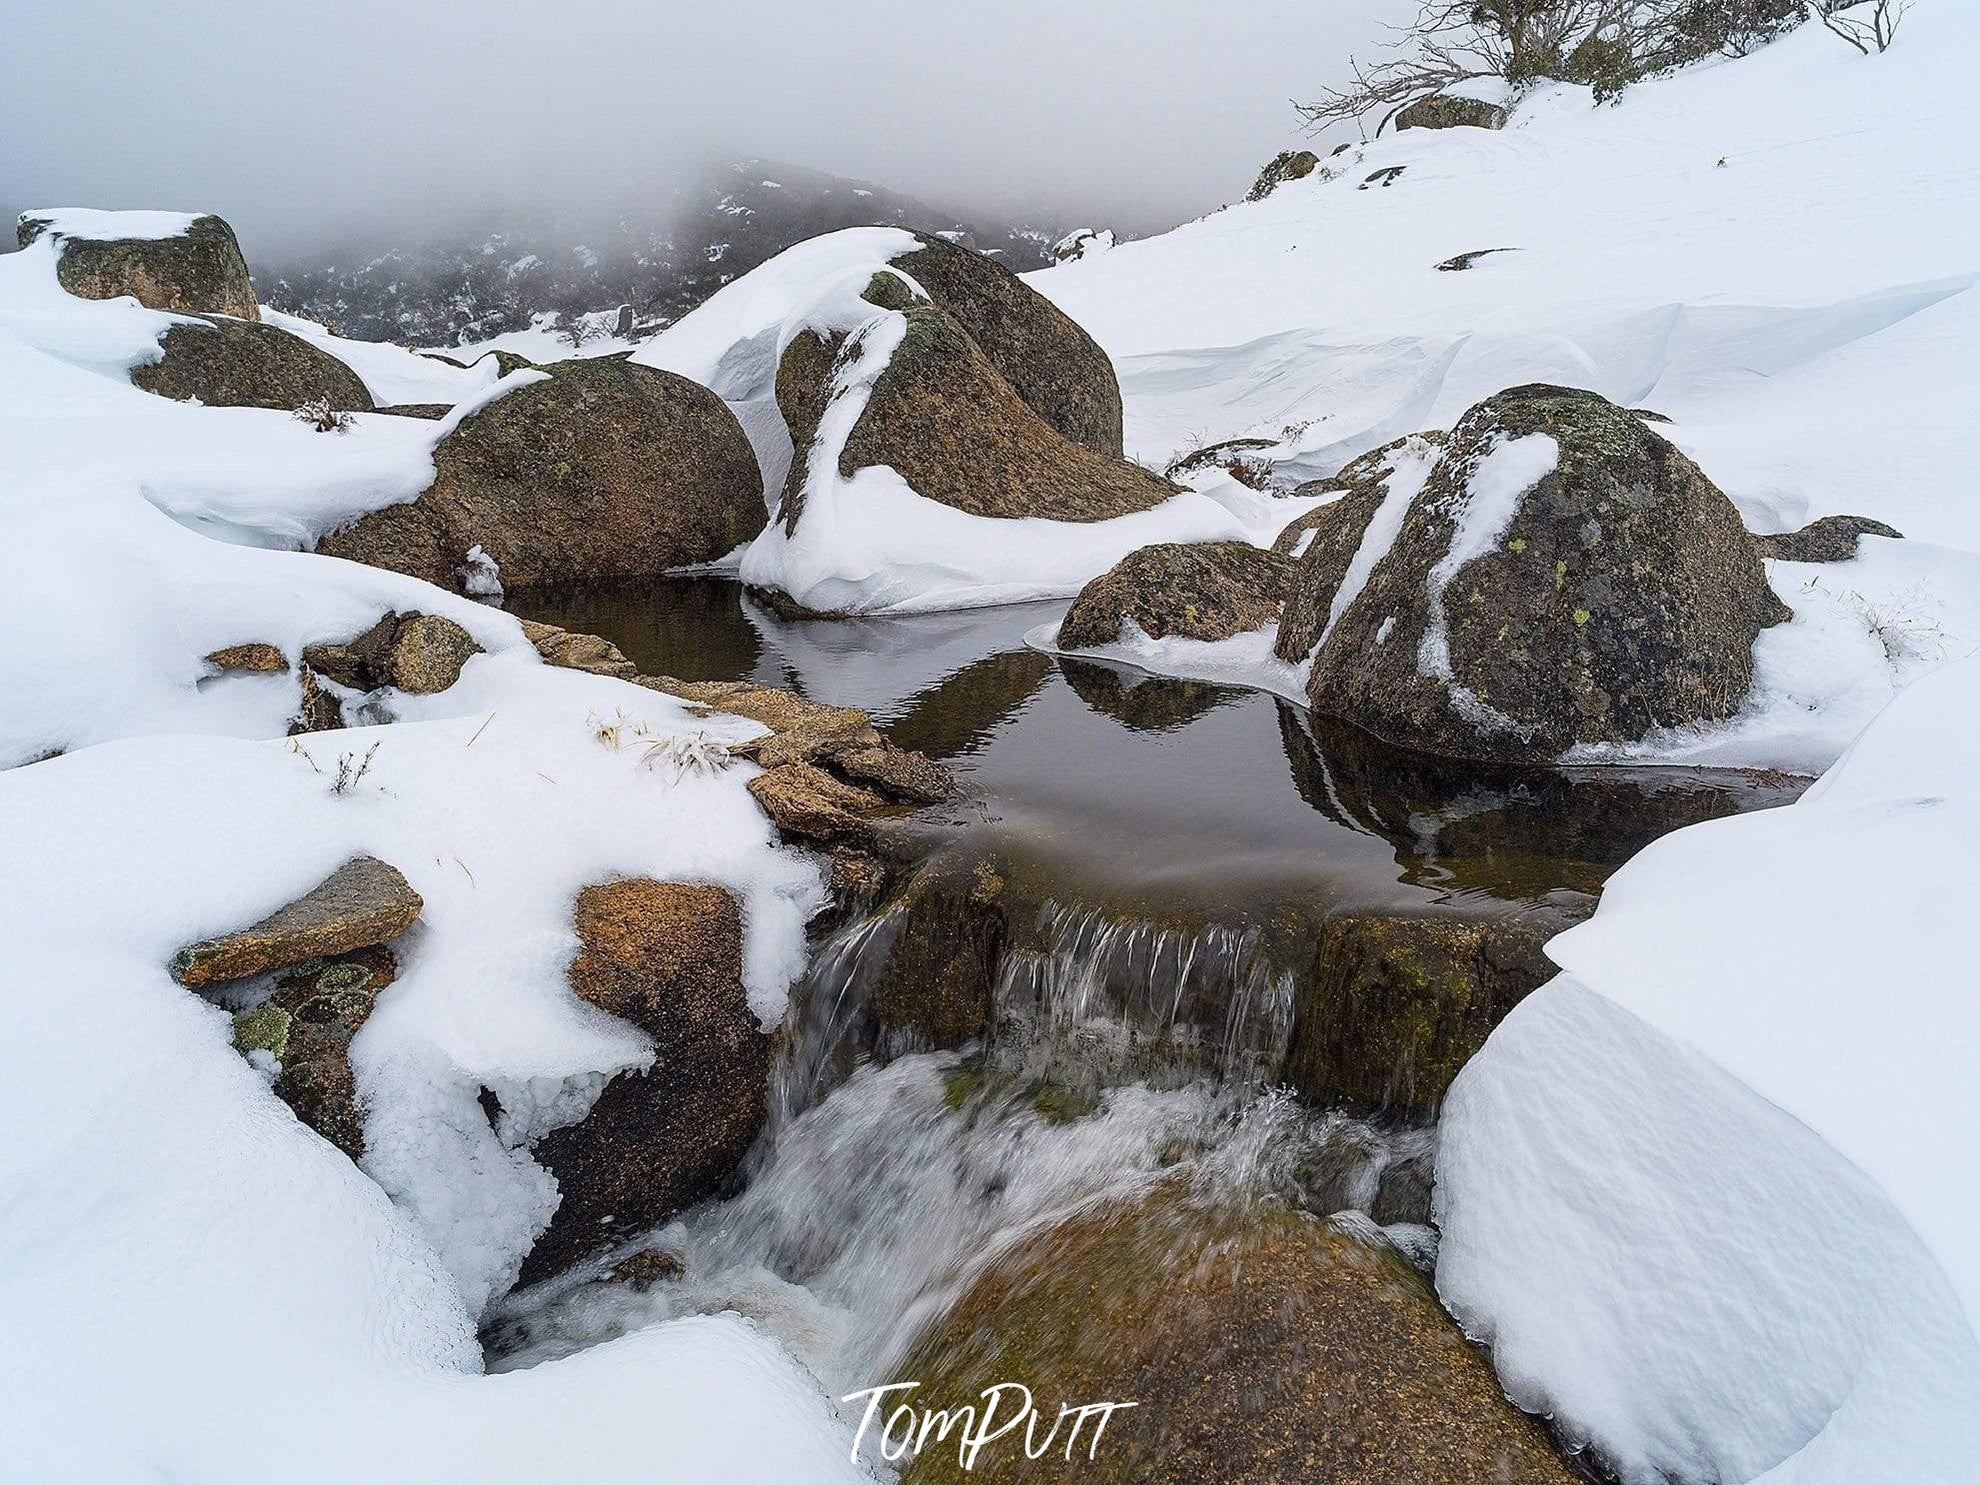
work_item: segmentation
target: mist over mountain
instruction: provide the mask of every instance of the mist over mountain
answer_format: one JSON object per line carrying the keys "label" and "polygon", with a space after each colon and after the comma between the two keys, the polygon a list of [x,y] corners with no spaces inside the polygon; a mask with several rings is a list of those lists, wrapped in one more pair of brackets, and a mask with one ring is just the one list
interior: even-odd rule
{"label": "mist over mountain", "polygon": [[248,243],[259,293],[278,308],[329,322],[353,337],[437,345],[479,340],[529,326],[535,317],[549,311],[564,325],[629,305],[639,325],[657,328],[684,313],[717,289],[800,240],[853,225],[897,225],[943,235],[989,254],[1019,273],[1050,264],[1053,244],[1079,223],[1050,216],[1012,217],[987,210],[964,214],[885,187],[785,162],[753,159],[710,164],[644,209],[617,212],[534,209],[483,212],[447,223],[409,223],[403,233],[375,226],[312,249],[293,248],[261,258]]}

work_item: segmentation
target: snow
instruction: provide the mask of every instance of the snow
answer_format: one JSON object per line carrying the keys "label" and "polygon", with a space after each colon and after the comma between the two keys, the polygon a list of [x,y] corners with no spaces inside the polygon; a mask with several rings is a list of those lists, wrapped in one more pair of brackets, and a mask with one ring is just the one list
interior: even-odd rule
{"label": "snow", "polygon": [[1980,1435],[1980,1212],[1980,1156],[1959,1132],[1973,1123],[1971,1060],[1980,1020],[1970,989],[1980,803],[1980,661],[1966,660],[1916,682],[1878,717],[1838,764],[1794,806],[1695,826],[1655,842],[1610,879],[1597,915],[1548,945],[1565,974],[1524,1001],[1460,1076],[1446,1105],[1439,1152],[1440,1290],[1467,1327],[1492,1343],[1500,1375],[1517,1401],[1553,1412],[1624,1467],[1625,1476],[1816,1482],[1967,1480]]}
{"label": "snow", "polygon": [[[494,360],[464,368],[395,345],[347,340],[314,321],[262,306],[260,311],[263,321],[302,337],[350,367],[363,381],[377,404],[458,403],[485,389],[497,379],[498,369]],[[454,354],[454,360],[468,359]]]}
{"label": "snow", "polygon": [[144,210],[111,211],[86,208],[65,207],[36,209],[19,213],[20,222],[38,221],[47,223],[46,236],[87,240],[158,240],[181,236],[189,231],[199,214]]}
{"label": "snow", "polygon": [[[745,788],[754,765],[682,772],[649,766],[644,741],[608,747],[608,724],[689,749],[762,730],[622,682],[544,666],[511,616],[407,578],[295,550],[326,522],[415,494],[431,476],[431,446],[471,408],[543,374],[490,378],[312,332],[378,387],[429,376],[459,404],[446,421],[362,415],[348,436],[317,435],[280,410],[205,408],[146,395],[126,380],[174,318],[122,301],[75,300],[55,287],[51,242],[0,258],[0,715],[0,931],[9,947],[0,985],[0,1301],[8,1315],[0,1378],[6,1472],[37,1479],[213,1481],[399,1479],[762,1481],[851,1479],[845,1431],[817,1385],[776,1343],[736,1316],[680,1321],[527,1373],[482,1377],[475,1317],[511,1280],[555,1193],[518,1142],[581,1115],[610,1075],[651,1057],[645,1037],[569,994],[572,898],[585,884],[633,874],[725,885],[742,905],[749,1003],[764,1026],[777,1024],[824,889],[818,864],[782,846]],[[425,898],[422,919],[399,943],[403,970],[351,1047],[368,1114],[362,1171],[301,1125],[232,1046],[227,1014],[172,982],[164,966],[181,943],[257,920],[362,852],[393,862]],[[352,638],[387,610],[451,617],[484,648],[445,693],[367,697],[362,716],[394,725],[284,738],[297,698],[294,675],[218,674],[202,657],[227,644],[267,641],[294,662],[306,644]],[[377,747],[358,787],[334,791],[338,762]],[[479,1089],[497,1089],[507,1113],[499,1136],[479,1109]],[[353,1430],[298,1425],[327,1415],[364,1420]]]}

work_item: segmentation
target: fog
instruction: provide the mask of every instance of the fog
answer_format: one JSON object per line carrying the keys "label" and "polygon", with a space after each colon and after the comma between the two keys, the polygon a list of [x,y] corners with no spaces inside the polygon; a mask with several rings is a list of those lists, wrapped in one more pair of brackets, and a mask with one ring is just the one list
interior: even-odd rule
{"label": "fog", "polygon": [[0,0],[0,202],[13,207],[71,204],[213,210],[234,220],[251,254],[294,250],[356,232],[429,227],[450,217],[542,209],[633,211],[706,159],[760,156],[881,182],[962,214],[992,210],[1152,231],[1237,197],[1272,153],[1300,139],[1290,101],[1341,75],[1349,52],[1369,48],[1400,0],[1057,0],[1003,0],[990,7],[931,0],[758,0],[698,5],[581,0],[521,5],[508,0],[185,1],[148,7],[121,0]]}

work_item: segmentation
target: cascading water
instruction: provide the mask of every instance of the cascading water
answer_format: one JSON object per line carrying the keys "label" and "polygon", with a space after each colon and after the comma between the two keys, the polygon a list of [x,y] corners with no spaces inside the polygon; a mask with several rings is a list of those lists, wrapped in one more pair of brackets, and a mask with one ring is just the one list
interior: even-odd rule
{"label": "cascading water", "polygon": [[[819,946],[803,986],[773,1096],[771,1121],[740,1196],[700,1207],[639,1242],[679,1257],[685,1276],[643,1292],[601,1281],[603,1262],[508,1301],[489,1330],[492,1368],[529,1366],[682,1314],[736,1309],[784,1340],[835,1396],[885,1380],[921,1326],[943,1313],[978,1270],[1016,1240],[1096,1200],[1129,1195],[1180,1173],[1218,1202],[1283,1201],[1321,1215],[1377,1209],[1387,1172],[1420,1169],[1428,1151],[1428,1130],[1389,1130],[1304,1107],[1257,1075],[1282,1056],[1291,1021],[1292,977],[1265,957],[1255,927],[1169,928],[1052,901],[1040,910],[1036,946],[1004,955],[986,1044],[955,1053],[907,1053],[883,1064],[865,1059],[860,999],[903,928],[898,908],[852,925]],[[1434,1251],[1428,1228],[1398,1221],[1389,1238],[1419,1262]]]}

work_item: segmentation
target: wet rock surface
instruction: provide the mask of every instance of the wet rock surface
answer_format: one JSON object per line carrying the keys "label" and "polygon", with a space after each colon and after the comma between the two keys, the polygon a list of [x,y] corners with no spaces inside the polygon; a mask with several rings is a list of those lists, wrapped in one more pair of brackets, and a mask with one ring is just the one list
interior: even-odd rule
{"label": "wet rock surface", "polygon": [[183,985],[198,987],[286,968],[308,960],[390,943],[411,926],[423,908],[423,900],[396,868],[374,857],[360,856],[344,864],[308,893],[248,928],[187,945],[174,957],[173,972]]}
{"label": "wet rock surface", "polygon": [[715,394],[678,376],[606,357],[558,362],[543,380],[518,387],[463,420],[434,450],[435,480],[417,499],[373,512],[320,540],[317,550],[409,574],[457,591],[464,587],[471,549],[478,547],[497,566],[505,590],[651,577],[676,567],[715,560],[756,535],[763,525],[761,482],[753,451],[734,416]]}
{"label": "wet rock surface", "polygon": [[1240,541],[1194,544],[1160,544],[1139,549],[1084,587],[1060,624],[1057,643],[1063,649],[1098,648],[1121,641],[1130,623],[1152,638],[1172,637],[1217,642],[1276,621],[1295,566],[1288,557]]}
{"label": "wet rock surface", "polygon": [[758,1027],[742,982],[742,921],[735,900],[722,888],[636,879],[587,888],[577,899],[574,923],[583,948],[568,972],[573,992],[596,1008],[630,1022],[654,1042],[651,1066],[615,1076],[582,1120],[544,1136],[532,1148],[538,1162],[556,1178],[561,1199],[551,1222],[523,1264],[521,1283],[534,1283],[715,1193],[753,1143],[765,1117],[770,1041]]}
{"label": "wet rock surface", "polygon": [[257,407],[289,411],[319,401],[333,411],[368,412],[375,406],[363,380],[344,363],[300,336],[250,318],[228,318],[209,315],[172,324],[160,339],[161,358],[132,370],[132,383],[155,395],[217,407]]}
{"label": "wet rock surface", "polygon": [[[87,238],[63,233],[59,238],[58,281],[68,293],[93,300],[132,296],[147,308],[185,313],[226,315],[249,321],[259,320],[258,303],[240,247],[230,224],[215,215],[196,216],[182,235],[159,238]],[[25,215],[16,227],[17,242],[24,248],[55,228],[49,220]]]}
{"label": "wet rock surface", "polygon": [[331,958],[305,960],[281,975],[274,993],[265,1003],[234,1016],[234,1046],[245,1055],[266,1054],[277,1066],[272,1088],[303,1122],[354,1160],[364,1154],[363,1115],[349,1058],[349,1044],[371,1012],[380,993],[396,979],[397,963],[389,949],[373,948]]}
{"label": "wet rock surface", "polygon": [[1319,158],[1312,150],[1282,150],[1261,171],[1245,199],[1252,202],[1262,200],[1282,185],[1309,176],[1319,165]]}
{"label": "wet rock surface", "polygon": [[1564,1485],[1576,1479],[1538,1424],[1508,1404],[1488,1361],[1469,1345],[1421,1277],[1399,1255],[1280,1206],[1198,1210],[1180,1192],[1166,1188],[1135,1205],[1105,1205],[1043,1232],[999,1258],[916,1344],[899,1374],[922,1381],[917,1407],[959,1407],[996,1382],[1022,1378],[1042,1411],[1037,1444],[1061,1405],[1116,1399],[1138,1404],[1112,1416],[1096,1448],[1091,1427],[1070,1452],[1064,1439],[1029,1461],[1016,1433],[989,1447],[964,1471],[956,1448],[934,1445],[916,1454],[901,1478],[916,1485],[949,1481],[1288,1482],[1322,1485]]}

